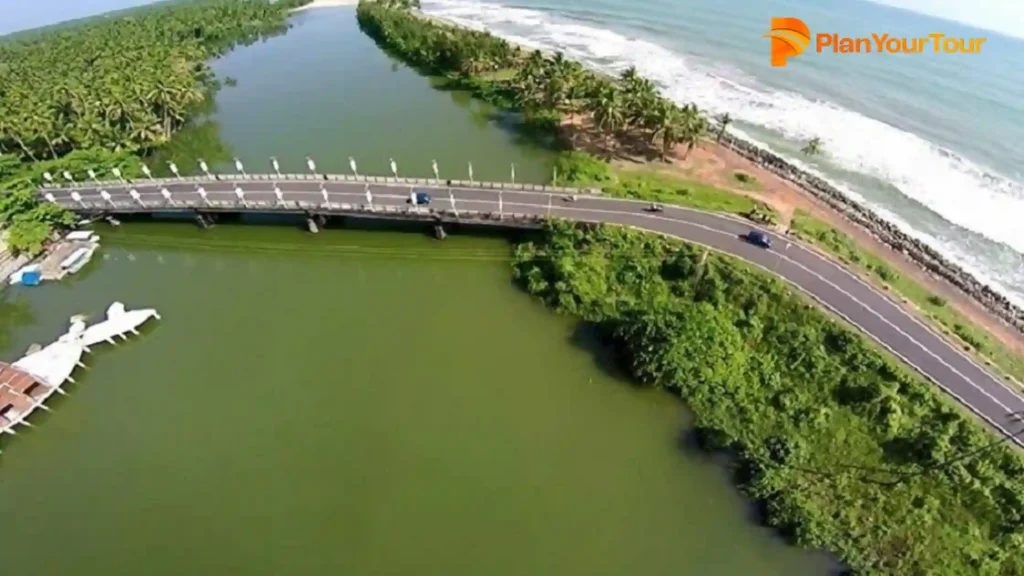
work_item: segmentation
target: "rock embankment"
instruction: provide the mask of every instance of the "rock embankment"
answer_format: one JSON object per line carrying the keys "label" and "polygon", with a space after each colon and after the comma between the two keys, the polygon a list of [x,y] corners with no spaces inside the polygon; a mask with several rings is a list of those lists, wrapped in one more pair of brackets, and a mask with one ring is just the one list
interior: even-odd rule
{"label": "rock embankment", "polygon": [[795,167],[777,155],[751,143],[742,140],[725,133],[720,143],[742,156],[783,178],[796,184],[897,251],[908,256],[932,274],[950,283],[980,303],[987,309],[1020,332],[1024,334],[1024,312],[1000,294],[945,258],[932,248],[905,233],[892,224],[884,220],[865,207],[851,200],[833,186],[821,179]]}

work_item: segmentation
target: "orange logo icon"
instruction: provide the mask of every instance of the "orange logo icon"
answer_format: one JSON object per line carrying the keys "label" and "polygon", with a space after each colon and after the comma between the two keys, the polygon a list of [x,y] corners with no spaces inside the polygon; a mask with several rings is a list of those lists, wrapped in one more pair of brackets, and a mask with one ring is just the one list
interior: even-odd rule
{"label": "orange logo icon", "polygon": [[771,18],[771,30],[763,36],[771,38],[771,66],[776,67],[786,67],[788,58],[802,54],[810,44],[810,32],[808,26],[800,19],[791,17]]}

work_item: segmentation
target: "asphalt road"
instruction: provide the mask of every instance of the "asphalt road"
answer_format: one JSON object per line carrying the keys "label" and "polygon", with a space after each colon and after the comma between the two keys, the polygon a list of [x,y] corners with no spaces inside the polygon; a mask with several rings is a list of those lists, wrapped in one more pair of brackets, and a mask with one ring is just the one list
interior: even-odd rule
{"label": "asphalt road", "polygon": [[[784,278],[828,309],[855,326],[909,364],[1004,435],[1018,433],[1024,426],[1009,415],[1024,410],[1024,398],[883,294],[835,262],[812,249],[772,234],[773,249],[767,251],[744,242],[739,237],[752,229],[751,223],[729,217],[666,205],[663,213],[646,213],[646,203],[581,194],[575,202],[547,193],[456,188],[440,188],[426,190],[433,196],[432,207],[446,209],[454,208],[461,211],[499,212],[499,201],[505,214],[548,215],[581,221],[604,222],[635,227],[695,242],[744,259]],[[128,186],[104,186],[111,200],[104,199],[98,188],[77,188],[81,201],[74,200],[70,189],[47,190],[67,208],[83,210],[82,201],[93,211],[125,212],[147,207],[163,210],[191,209],[205,205],[194,183],[165,185],[174,203],[167,203],[159,186],[135,184],[140,200],[131,197]],[[371,192],[373,206],[407,206],[411,188],[407,185],[306,181],[283,181],[279,184],[286,205],[297,201],[324,205],[324,189],[331,204],[367,204],[367,189]],[[241,182],[246,203],[279,203],[272,182],[262,181]],[[209,202],[237,202],[236,180],[203,183]],[[1024,440],[1012,439],[1024,448]]]}

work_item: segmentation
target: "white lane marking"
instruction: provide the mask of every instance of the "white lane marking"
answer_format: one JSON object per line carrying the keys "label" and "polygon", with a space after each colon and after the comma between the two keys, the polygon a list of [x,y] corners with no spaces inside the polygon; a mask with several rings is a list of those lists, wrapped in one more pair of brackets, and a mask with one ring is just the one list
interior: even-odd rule
{"label": "white lane marking", "polygon": [[[931,350],[923,345],[879,313],[846,291],[823,276],[790,258],[776,252],[776,256],[803,270],[832,288],[882,321],[937,361],[996,404],[1008,412],[1013,411],[986,390],[967,377]],[[888,350],[921,373],[926,376],[964,404],[970,407],[968,403],[915,364],[883,342],[860,325],[794,282],[787,279],[776,271],[771,270],[754,262],[744,259],[746,261],[755,264],[792,284],[832,311],[852,324],[881,344]],[[601,214],[610,214],[634,216],[687,225],[732,238],[734,234],[689,221],[643,213],[624,212],[619,210],[608,210],[593,208],[580,208],[563,205],[553,209],[571,212],[591,212]],[[853,279],[864,285],[891,304],[894,304],[854,275],[846,273]],[[991,378],[997,383],[1012,394],[1016,400],[1024,401],[1021,397],[1005,386],[999,379]],[[539,205],[510,202],[505,202],[510,206],[520,206],[538,209]],[[402,195],[376,194],[376,198],[405,199]],[[462,202],[475,202],[485,204],[493,203],[493,201],[473,199],[463,199]],[[718,216],[699,211],[674,206],[671,208],[684,210],[712,216]],[[358,192],[330,192],[333,194],[359,196]],[[818,260],[835,266],[835,264],[811,252]],[[908,319],[920,325],[913,317],[900,310]],[[315,192],[293,192],[293,194],[315,194]],[[952,352],[959,352],[956,348],[946,345]],[[142,195],[160,195],[156,191]],[[230,192],[215,192],[210,194],[230,194]],[[976,410],[971,410],[988,420],[990,420]],[[728,253],[734,256],[743,258],[737,254]],[[255,195],[264,191],[253,191]],[[1000,425],[996,427],[1006,432]],[[682,237],[678,237],[684,240],[690,241]],[[847,272],[840,267],[840,271]],[[517,190],[515,193],[524,193]],[[273,193],[268,190],[267,194]]]}
{"label": "white lane marking", "polygon": [[[746,259],[735,253],[708,245],[688,238],[641,227],[641,231],[650,232],[706,247],[716,252],[738,258],[771,274],[778,277],[809,297],[820,305],[857,328],[885,349],[911,367],[981,419],[1010,439],[1020,447],[1024,447],[1024,440],[1016,437],[1019,432],[1011,432],[995,421],[948,386],[940,381],[851,318],[821,298],[795,282],[762,264]],[[1005,410],[1012,412],[1007,407],[973,382],[951,369],[968,383]],[[680,222],[720,233],[722,232],[689,222],[667,219],[673,222]],[[588,221],[603,222],[599,217]],[[832,285],[828,280],[821,279],[827,284]],[[815,276],[821,278],[812,271],[807,271]],[[945,362],[939,359],[940,363],[949,366]],[[624,225],[631,228],[638,228],[631,225]],[[852,299],[863,307],[862,303]],[[896,327],[897,332],[903,333]],[[577,209],[583,211],[587,209]]]}
{"label": "white lane marking", "polygon": [[[832,258],[798,242],[792,242],[805,254],[831,267],[881,298],[893,310],[926,331],[986,376],[1001,386],[1004,390],[1017,399],[1024,401],[1019,391],[1012,387],[1001,378],[953,344],[933,327],[924,322],[886,294]],[[779,236],[778,234],[748,221],[737,218],[731,215],[709,212],[690,207],[674,205],[665,205],[666,210],[677,210],[701,215],[728,222],[745,225]],[[591,200],[646,205],[650,203],[642,200],[594,195],[586,195],[584,200]],[[540,197],[544,201],[553,193],[525,190],[503,190],[502,194],[511,195],[520,194]],[[440,187],[453,190],[487,194],[496,196],[499,191],[489,189],[466,187]],[[415,187],[411,184],[407,185],[392,183],[370,183],[371,186],[384,187]],[[329,192],[338,195],[360,195],[364,192]],[[357,186],[361,183],[335,182],[331,184],[346,186]],[[491,202],[487,200],[474,199],[460,199],[464,202]],[[377,194],[380,198],[400,198],[393,195]],[[581,209],[562,205],[554,209],[564,208],[568,210]],[[606,213],[628,213],[613,210]],[[531,205],[506,202],[510,205]],[[301,191],[292,193],[305,194],[310,192]],[[262,186],[264,181],[254,181]],[[788,250],[789,238],[785,236]],[[156,184],[149,186],[156,188]]]}
{"label": "white lane marking", "polygon": [[[1008,412],[1013,411],[983,388],[964,375],[931,350],[923,345],[879,313],[840,287],[816,272],[782,254],[775,252],[775,256],[807,272],[863,308],[899,333],[962,379]],[[633,214],[628,215],[659,220],[691,226],[717,234],[733,238],[733,234],[721,231],[704,225],[691,222],[647,214]],[[594,209],[564,207],[560,208],[568,211],[625,214],[626,213]],[[923,373],[924,371],[905,359],[902,355],[896,354]],[[857,323],[850,322],[866,333],[870,333]],[[773,275],[786,278],[776,271],[769,270]],[[1024,401],[1021,397],[1014,394],[1015,400]],[[732,254],[746,261],[751,262],[736,254]],[[535,205],[527,205],[535,208]]]}

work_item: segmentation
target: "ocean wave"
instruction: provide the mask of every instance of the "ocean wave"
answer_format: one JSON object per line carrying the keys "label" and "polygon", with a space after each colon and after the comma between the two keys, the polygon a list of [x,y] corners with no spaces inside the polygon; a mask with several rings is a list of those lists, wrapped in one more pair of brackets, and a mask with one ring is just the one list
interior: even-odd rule
{"label": "ocean wave", "polygon": [[[1024,252],[1024,235],[1018,232],[1024,217],[1024,185],[915,135],[829,102],[810,99],[798,93],[769,89],[752,78],[720,66],[712,67],[650,41],[634,38],[592,24],[535,10],[469,0],[425,0],[422,5],[425,13],[462,25],[487,30],[525,47],[553,51],[557,50],[596,69],[615,74],[633,65],[640,74],[654,81],[665,96],[678,102],[694,102],[708,111],[729,113],[735,120],[773,131],[792,143],[819,137],[828,153],[826,161],[815,164],[833,164],[841,170],[863,174],[892,185],[900,193],[956,226],[1008,247],[1018,254],[998,255],[1001,262],[977,253],[975,242],[923,233],[887,207],[872,202],[850,185],[814,169],[791,154],[787,157],[806,170],[829,180],[854,200],[865,203],[885,218],[938,249],[973,274],[1023,304],[1024,295],[1008,288],[1024,279],[1012,262]],[[744,133],[744,137],[770,149],[775,148]],[[784,149],[774,151],[786,157]]]}

